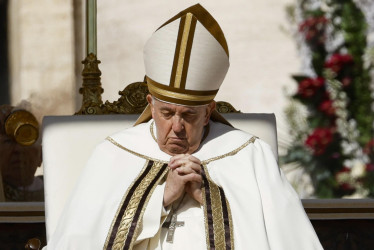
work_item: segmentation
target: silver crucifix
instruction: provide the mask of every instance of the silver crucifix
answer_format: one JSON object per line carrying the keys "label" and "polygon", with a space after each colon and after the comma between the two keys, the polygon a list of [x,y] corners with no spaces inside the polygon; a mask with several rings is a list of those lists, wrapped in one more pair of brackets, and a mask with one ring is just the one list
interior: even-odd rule
{"label": "silver crucifix", "polygon": [[168,228],[167,236],[166,241],[170,243],[173,243],[173,240],[176,227],[180,227],[184,226],[184,222],[182,221],[177,221],[177,214],[175,213],[173,213],[171,217],[171,218],[170,222],[165,222],[163,225],[163,227]]}

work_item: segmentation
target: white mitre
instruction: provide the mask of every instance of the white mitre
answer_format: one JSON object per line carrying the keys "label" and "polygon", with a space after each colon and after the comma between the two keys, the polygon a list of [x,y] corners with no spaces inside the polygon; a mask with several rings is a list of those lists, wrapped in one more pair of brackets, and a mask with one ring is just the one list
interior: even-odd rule
{"label": "white mitre", "polygon": [[[144,47],[144,61],[148,88],[150,93],[159,100],[174,104],[192,106],[204,105],[210,103],[215,97],[225,77],[229,67],[229,55],[228,48],[225,37],[221,29],[216,20],[212,17],[210,13],[198,4],[184,10],[169,20],[154,32]],[[137,124],[144,122],[151,118],[151,114],[149,105],[138,119]],[[211,118],[227,123],[216,111]]]}

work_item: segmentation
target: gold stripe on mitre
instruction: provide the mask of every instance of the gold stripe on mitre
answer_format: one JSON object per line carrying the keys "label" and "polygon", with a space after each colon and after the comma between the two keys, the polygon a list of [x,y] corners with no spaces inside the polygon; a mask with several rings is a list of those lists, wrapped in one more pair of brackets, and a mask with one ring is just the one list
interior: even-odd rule
{"label": "gold stripe on mitre", "polygon": [[191,13],[211,34],[220,44],[228,56],[229,56],[229,52],[227,43],[223,32],[217,21],[214,18],[206,9],[199,4],[196,4],[182,11],[167,21],[162,25],[157,29],[159,29],[168,24],[184,16],[188,13]]}
{"label": "gold stripe on mitre", "polygon": [[170,85],[176,88],[185,88],[188,69],[192,46],[197,20],[191,13],[187,13],[186,15],[181,18],[177,40],[177,44],[174,55],[173,67],[171,72]]}
{"label": "gold stripe on mitre", "polygon": [[181,89],[163,85],[154,81],[148,77],[146,77],[149,92],[159,100],[177,104],[191,106],[196,106],[208,104],[214,99],[218,90],[200,91],[189,90]]}

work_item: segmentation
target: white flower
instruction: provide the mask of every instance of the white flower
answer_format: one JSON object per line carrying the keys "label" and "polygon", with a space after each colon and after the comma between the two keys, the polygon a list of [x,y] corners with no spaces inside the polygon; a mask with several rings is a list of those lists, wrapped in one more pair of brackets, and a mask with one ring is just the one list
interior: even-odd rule
{"label": "white flower", "polygon": [[354,160],[353,162],[353,166],[351,170],[351,176],[356,179],[362,177],[365,173],[365,163],[360,160]]}
{"label": "white flower", "polygon": [[344,166],[348,167],[346,168],[352,169],[354,164],[354,160],[350,159],[346,159],[348,160],[345,160],[343,164],[344,164]]}
{"label": "white flower", "polygon": [[333,24],[339,25],[341,22],[341,17],[335,17],[333,21],[335,23]]}
{"label": "white flower", "polygon": [[345,92],[340,92],[339,94],[339,98],[343,100],[345,100],[347,96]]}

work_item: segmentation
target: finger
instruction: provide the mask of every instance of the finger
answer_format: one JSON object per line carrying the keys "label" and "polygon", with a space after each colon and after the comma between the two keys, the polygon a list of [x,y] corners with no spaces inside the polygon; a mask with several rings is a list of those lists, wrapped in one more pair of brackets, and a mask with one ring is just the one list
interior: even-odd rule
{"label": "finger", "polygon": [[173,178],[180,178],[181,174],[176,170],[178,169],[171,169],[169,172],[169,173],[172,177]]}
{"label": "finger", "polygon": [[201,165],[201,161],[196,157],[192,155],[188,155],[187,158],[188,160],[195,163],[199,165]]}
{"label": "finger", "polygon": [[182,156],[174,159],[173,160],[172,164],[177,164],[190,162],[200,165],[201,163],[201,161],[197,158],[194,156],[187,154],[186,154]]}
{"label": "finger", "polygon": [[193,167],[196,171],[200,171],[198,170],[200,167],[201,163],[199,159],[193,156],[189,155],[185,155],[184,157],[181,157],[173,159],[170,163],[169,161],[169,167],[172,169],[178,168],[182,166],[194,166],[190,164],[192,164],[197,165]]}
{"label": "finger", "polygon": [[195,182],[190,182],[186,184],[186,191],[189,196],[197,201],[201,204],[203,204],[203,200],[201,187],[201,183]]}
{"label": "finger", "polygon": [[174,171],[178,173],[180,175],[184,175],[192,173],[195,173],[200,174],[193,169],[193,168],[185,166],[181,166],[181,167],[175,169]]}
{"label": "finger", "polygon": [[169,163],[171,163],[175,161],[176,160],[183,158],[187,156],[189,156],[189,154],[179,154],[177,155],[176,155],[170,158]]}
{"label": "finger", "polygon": [[185,183],[192,182],[196,182],[200,183],[202,182],[202,178],[201,175],[194,173],[189,173],[191,174],[184,175],[182,178],[182,179],[184,182]]}
{"label": "finger", "polygon": [[194,182],[189,182],[185,185],[186,191],[189,190],[189,191],[198,189],[201,190],[202,186],[202,179],[201,182],[193,181]]}
{"label": "finger", "polygon": [[183,165],[179,167],[174,169],[173,171],[175,171],[179,174],[183,174],[183,175],[191,173],[195,173],[200,174],[201,172],[201,167],[199,165],[192,163],[188,163],[185,165]]}
{"label": "finger", "polygon": [[169,167],[176,168],[174,167],[178,165],[177,161],[178,162],[181,159],[187,156],[185,155],[187,154],[178,154],[180,155],[176,155],[172,157],[171,156],[169,163],[168,162]]}

